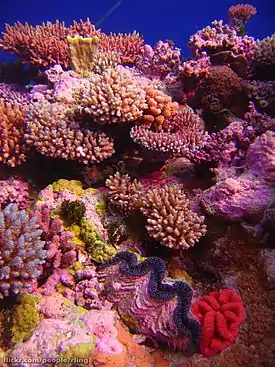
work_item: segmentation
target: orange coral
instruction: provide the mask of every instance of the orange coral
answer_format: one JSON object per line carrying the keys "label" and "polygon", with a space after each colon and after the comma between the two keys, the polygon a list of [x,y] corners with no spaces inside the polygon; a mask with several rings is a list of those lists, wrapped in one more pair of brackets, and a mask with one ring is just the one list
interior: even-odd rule
{"label": "orange coral", "polygon": [[158,131],[163,130],[163,129],[168,130],[172,119],[176,114],[178,109],[178,102],[172,102],[172,98],[159,90],[151,88],[146,89],[146,101],[148,105],[148,109],[145,110],[141,121],[147,127],[152,127]]}
{"label": "orange coral", "polygon": [[92,367],[123,367],[127,366],[138,367],[168,367],[171,365],[164,358],[161,353],[150,353],[143,347],[137,344],[129,332],[118,323],[117,322],[118,338],[119,342],[124,346],[124,353],[119,354],[107,355],[96,351],[93,362]]}
{"label": "orange coral", "polygon": [[25,125],[24,118],[26,109],[17,103],[15,101],[13,104],[5,102],[3,99],[0,99],[0,162],[8,165],[12,167],[25,161],[26,159],[25,153],[26,151],[26,147],[22,140],[25,130]]}

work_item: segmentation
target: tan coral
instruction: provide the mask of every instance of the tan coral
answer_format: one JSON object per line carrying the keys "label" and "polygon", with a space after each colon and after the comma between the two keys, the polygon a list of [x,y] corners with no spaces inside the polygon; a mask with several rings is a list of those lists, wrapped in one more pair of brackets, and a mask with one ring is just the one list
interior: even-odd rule
{"label": "tan coral", "polygon": [[137,205],[137,201],[139,200],[142,190],[142,184],[136,180],[131,180],[130,175],[121,175],[117,172],[115,175],[111,176],[106,180],[105,184],[109,190],[108,193],[108,200],[117,208],[124,214],[127,214],[136,209]]}
{"label": "tan coral", "polygon": [[23,137],[25,129],[25,125],[24,118],[26,109],[17,103],[15,101],[13,104],[5,102],[2,98],[0,101],[0,162],[8,165],[12,167],[25,161],[27,156],[25,154],[27,150],[25,145],[23,142]]}
{"label": "tan coral", "polygon": [[92,117],[94,122],[102,124],[106,124],[132,122],[140,118],[147,106],[145,96],[145,91],[137,85],[135,83],[134,79],[128,75],[120,68],[113,69],[108,69],[100,75],[96,74],[92,75],[90,79],[90,86],[84,93],[82,100],[82,106],[84,107],[84,111]]}
{"label": "tan coral", "polygon": [[185,249],[195,245],[195,244],[206,232],[206,227],[203,216],[199,216],[189,208],[189,200],[181,189],[181,188],[176,185],[166,185],[166,186],[150,190],[144,195],[140,209],[147,219],[147,224],[146,228],[150,236],[158,241],[165,246],[174,249]]}

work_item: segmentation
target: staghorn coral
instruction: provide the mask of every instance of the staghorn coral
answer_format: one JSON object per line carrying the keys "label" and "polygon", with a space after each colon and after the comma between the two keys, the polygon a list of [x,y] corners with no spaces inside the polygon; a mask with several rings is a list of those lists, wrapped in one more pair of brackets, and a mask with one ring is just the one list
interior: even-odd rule
{"label": "staghorn coral", "polygon": [[75,243],[73,241],[74,233],[66,230],[63,225],[63,221],[58,218],[51,218],[51,214],[49,208],[44,204],[38,209],[40,210],[35,210],[33,214],[37,217],[40,226],[43,231],[40,237],[45,241],[46,257],[46,261],[45,268],[52,270],[58,268],[65,268],[72,265],[76,260],[77,256]]}
{"label": "staghorn coral", "polygon": [[12,26],[6,24],[6,28],[3,37],[0,41],[0,48],[13,53],[20,57],[27,63],[45,68],[53,66],[57,64],[61,65],[64,69],[68,69],[70,65],[69,47],[67,41],[67,36],[73,37],[78,36],[86,38],[98,37],[100,41],[99,51],[108,52],[115,52],[120,53],[122,64],[135,64],[137,60],[143,53],[143,39],[138,33],[134,32],[131,34],[113,34],[107,35],[98,30],[93,26],[88,18],[86,21],[74,22],[73,25],[67,28],[63,22],[56,21],[54,24],[50,22],[43,23],[34,27],[28,24],[16,23]]}
{"label": "staghorn coral", "polygon": [[235,290],[229,289],[223,289],[220,291],[215,291],[206,296],[199,298],[191,307],[193,315],[197,317],[201,324],[202,332],[200,346],[200,352],[207,357],[212,357],[223,350],[234,344],[237,338],[240,325],[244,322],[246,315],[242,299]]}
{"label": "staghorn coral", "polygon": [[15,101],[10,103],[0,98],[0,162],[12,167],[22,163],[26,160],[26,155],[27,149],[26,145],[23,140],[25,129],[25,123],[24,119],[26,111],[26,108]]}
{"label": "staghorn coral", "polygon": [[143,334],[153,339],[158,342],[163,342],[175,349],[179,349],[183,351],[196,351],[200,338],[200,325],[191,315],[189,311],[192,295],[192,289],[187,283],[180,281],[170,283],[167,278],[163,284],[166,269],[164,261],[159,258],[153,257],[139,263],[135,254],[128,252],[120,252],[113,258],[99,267],[98,274],[99,280],[103,282],[107,299],[114,303],[115,307],[125,320],[129,322]]}
{"label": "staghorn coral", "polygon": [[116,172],[115,175],[109,177],[105,182],[105,184],[108,189],[108,193],[107,197],[109,202],[121,212],[124,214],[128,214],[133,211],[137,208],[137,202],[141,194],[143,189],[142,184],[135,179],[132,181],[129,175],[122,175],[118,172]]}
{"label": "staghorn coral", "polygon": [[40,267],[45,261],[46,256],[46,252],[44,248],[44,243],[41,239],[42,231],[39,226],[37,217],[31,215],[24,210],[19,211],[17,204],[9,204],[5,209],[0,212],[0,238],[1,242],[0,253],[0,265],[1,269],[0,280],[0,298],[13,294],[17,294],[23,289],[27,289],[31,287],[33,282],[37,279],[41,272]]}
{"label": "staghorn coral", "polygon": [[37,151],[49,157],[56,158],[62,158],[67,160],[71,159],[86,164],[95,162],[99,162],[113,154],[113,142],[104,133],[86,130],[81,130],[77,125],[77,123],[71,122],[67,114],[68,110],[65,106],[58,103],[51,104],[45,100],[31,104],[26,118],[27,122],[27,128],[25,138],[28,145],[34,146]]}
{"label": "staghorn coral", "polygon": [[176,185],[167,185],[165,186],[149,190],[143,195],[142,202],[140,206],[140,211],[144,214],[147,219],[146,229],[151,237],[159,241],[164,246],[175,249],[185,249],[195,245],[195,243],[206,233],[206,229],[203,216],[199,216],[189,208],[189,200],[183,191]]}
{"label": "staghorn coral", "polygon": [[126,74],[122,68],[116,68],[104,71],[101,75],[95,74],[91,76],[89,87],[83,92],[82,101],[82,106],[85,112],[92,117],[95,123],[104,124],[108,124],[128,122],[132,122],[138,119],[142,116],[143,110],[147,108],[145,97],[145,91],[136,84],[133,78]]}
{"label": "staghorn coral", "polygon": [[28,104],[30,102],[31,98],[30,94],[28,92],[25,88],[21,86],[16,84],[12,84],[0,83],[0,99],[4,100],[5,103],[12,103],[17,102],[20,106],[24,106]]}
{"label": "staghorn coral", "polygon": [[47,67],[59,64],[66,68],[68,68],[70,64],[67,42],[66,43],[67,31],[64,22],[55,21],[57,22],[53,24],[51,22],[43,23],[42,24],[34,27],[28,24],[16,23],[12,26],[6,24],[6,28],[1,41],[0,39],[0,47],[4,50],[12,52],[23,59],[26,62],[38,66]]}
{"label": "staghorn coral", "polygon": [[182,62],[182,63],[179,68],[180,74],[182,78],[191,77],[199,78],[199,77],[207,75],[209,72],[209,68],[211,67],[211,63],[210,58],[205,52],[203,52],[200,58],[193,60],[193,59]]}

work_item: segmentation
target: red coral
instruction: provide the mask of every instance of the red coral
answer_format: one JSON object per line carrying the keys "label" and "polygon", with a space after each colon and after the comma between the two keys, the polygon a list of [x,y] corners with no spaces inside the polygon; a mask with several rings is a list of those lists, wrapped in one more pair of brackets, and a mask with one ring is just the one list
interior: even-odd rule
{"label": "red coral", "polygon": [[228,347],[236,341],[238,334],[239,328],[245,319],[245,310],[242,299],[235,290],[224,289],[220,291],[215,291],[206,296],[200,298],[197,302],[192,305],[192,312],[200,322],[202,327],[202,334],[200,346],[200,350],[203,355],[210,358]]}

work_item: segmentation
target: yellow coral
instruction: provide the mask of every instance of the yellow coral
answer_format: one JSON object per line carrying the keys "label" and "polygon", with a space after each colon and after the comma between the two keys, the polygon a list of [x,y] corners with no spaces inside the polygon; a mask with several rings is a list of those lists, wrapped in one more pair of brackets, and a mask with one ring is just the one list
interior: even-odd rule
{"label": "yellow coral", "polygon": [[10,320],[11,323],[12,341],[16,343],[19,342],[24,342],[30,338],[34,330],[38,326],[40,319],[39,312],[36,306],[40,298],[39,297],[35,297],[29,294],[21,293],[18,300],[19,303],[11,313]]}
{"label": "yellow coral", "polygon": [[53,190],[53,192],[60,192],[64,190],[68,190],[69,191],[75,195],[79,197],[80,197],[84,194],[85,190],[82,188],[82,184],[81,181],[76,180],[72,180],[60,179],[59,180],[55,182],[51,185]]}
{"label": "yellow coral", "polygon": [[95,53],[96,55],[98,48],[99,38],[95,36],[91,38],[84,38],[78,35],[72,38],[68,35],[67,39],[69,47],[69,51],[71,60],[72,69],[82,76],[87,78],[91,74],[91,70],[93,69]]}
{"label": "yellow coral", "polygon": [[115,255],[117,251],[111,246],[104,242],[100,234],[96,231],[95,227],[84,219],[82,219],[81,224],[81,237],[85,244],[86,249],[89,254],[93,260],[100,263],[108,260]]}

